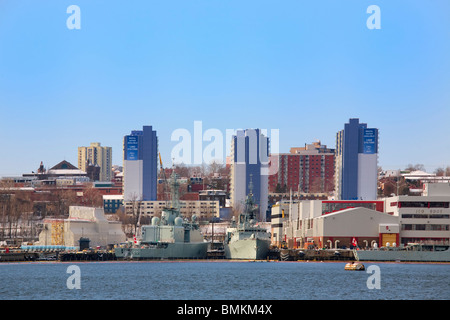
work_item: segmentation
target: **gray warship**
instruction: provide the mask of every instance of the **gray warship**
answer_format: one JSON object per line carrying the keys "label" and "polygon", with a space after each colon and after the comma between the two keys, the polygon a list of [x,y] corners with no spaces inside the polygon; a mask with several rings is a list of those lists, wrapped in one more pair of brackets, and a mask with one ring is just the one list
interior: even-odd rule
{"label": "gray warship", "polygon": [[177,174],[172,174],[172,183],[171,187],[172,195],[171,207],[166,207],[161,214],[161,220],[157,217],[153,217],[151,221],[151,225],[143,225],[140,229],[140,239],[134,243],[129,243],[115,248],[115,254],[117,259],[122,260],[164,259],[203,259],[207,258],[208,242],[205,241],[200,231],[195,215],[193,215],[191,221],[182,218],[180,213],[179,204]]}
{"label": "gray warship", "polygon": [[410,262],[450,262],[450,245],[428,245],[417,243],[410,243],[405,246],[397,247],[387,247],[368,250],[353,250],[356,261],[387,261]]}
{"label": "gray warship", "polygon": [[249,192],[246,198],[244,209],[244,211],[239,214],[237,223],[234,218],[234,216],[230,226],[227,230],[224,245],[225,257],[229,259],[262,260],[266,259],[269,251],[271,241],[270,232],[258,225],[257,226],[256,214],[257,208],[253,199],[252,188],[252,184],[250,181]]}

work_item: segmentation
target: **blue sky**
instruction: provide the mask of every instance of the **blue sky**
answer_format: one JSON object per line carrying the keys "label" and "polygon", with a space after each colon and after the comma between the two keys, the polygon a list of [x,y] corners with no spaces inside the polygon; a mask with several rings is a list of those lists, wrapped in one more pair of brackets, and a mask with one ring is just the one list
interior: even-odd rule
{"label": "blue sky", "polygon": [[[94,142],[113,147],[113,164],[122,165],[122,137],[146,125],[152,125],[159,136],[159,149],[166,164],[171,162],[170,152],[178,142],[171,141],[171,133],[182,127],[193,133],[194,121],[202,121],[204,131],[211,128],[222,130],[248,128],[279,129],[279,152],[289,152],[289,148],[318,140],[330,147],[335,147],[335,135],[351,117],[380,130],[379,165],[386,169],[404,168],[408,164],[423,164],[430,173],[437,167],[450,165],[450,18],[450,2],[446,0],[388,1],[379,0],[255,1],[251,0],[85,1],[15,1],[1,0],[0,8],[0,176],[20,175],[37,169],[41,160],[48,168],[65,159],[77,166],[77,148]],[[374,4],[381,8],[381,30],[370,30],[366,27],[367,7]],[[81,30],[69,30],[66,25],[68,6],[77,4],[81,11]]]}

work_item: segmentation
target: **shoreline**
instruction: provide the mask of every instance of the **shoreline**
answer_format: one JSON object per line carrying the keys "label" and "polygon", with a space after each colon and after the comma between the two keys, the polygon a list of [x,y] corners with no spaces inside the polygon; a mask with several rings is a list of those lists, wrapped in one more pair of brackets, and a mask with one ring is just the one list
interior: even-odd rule
{"label": "shoreline", "polygon": [[8,261],[0,262],[0,269],[2,265],[19,265],[26,264],[37,265],[60,264],[94,264],[117,263],[191,263],[292,263],[339,263],[343,264],[356,262],[363,264],[425,264],[450,265],[450,262],[418,261],[365,261],[343,260],[301,260],[293,261],[271,260],[254,260],[222,259],[171,259],[153,260],[150,259],[146,260],[117,260],[95,261],[80,260],[66,261]]}

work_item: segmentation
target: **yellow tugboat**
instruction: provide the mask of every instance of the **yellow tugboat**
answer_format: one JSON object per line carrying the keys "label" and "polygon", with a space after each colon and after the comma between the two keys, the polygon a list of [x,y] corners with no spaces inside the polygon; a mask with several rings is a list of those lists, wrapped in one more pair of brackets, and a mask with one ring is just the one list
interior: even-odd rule
{"label": "yellow tugboat", "polygon": [[365,269],[365,266],[361,263],[354,262],[352,263],[347,263],[345,266],[345,270],[362,271],[366,270]]}

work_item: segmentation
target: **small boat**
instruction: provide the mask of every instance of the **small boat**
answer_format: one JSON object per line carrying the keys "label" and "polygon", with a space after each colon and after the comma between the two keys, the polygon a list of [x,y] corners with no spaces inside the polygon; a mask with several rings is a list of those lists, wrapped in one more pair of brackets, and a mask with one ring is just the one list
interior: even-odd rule
{"label": "small boat", "polygon": [[351,263],[347,263],[345,266],[345,270],[362,271],[366,270],[365,269],[365,267],[362,263],[358,263],[355,262]]}

